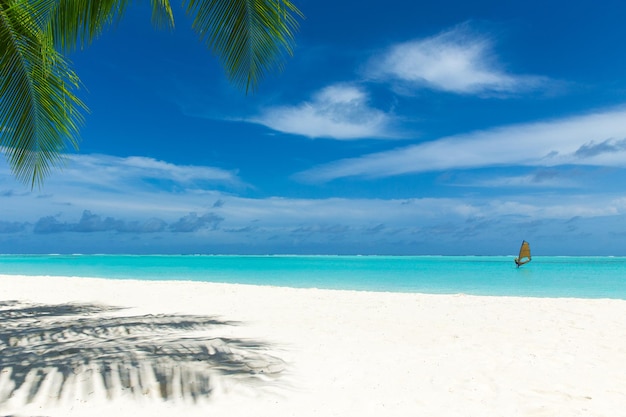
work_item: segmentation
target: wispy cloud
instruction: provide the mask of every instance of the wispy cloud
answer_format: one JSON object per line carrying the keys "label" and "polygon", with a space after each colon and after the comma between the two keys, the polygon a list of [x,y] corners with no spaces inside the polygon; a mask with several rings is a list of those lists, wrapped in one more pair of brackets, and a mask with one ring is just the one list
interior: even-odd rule
{"label": "wispy cloud", "polygon": [[546,85],[547,78],[538,76],[510,74],[504,71],[493,50],[491,38],[474,33],[467,25],[462,25],[432,37],[398,44],[389,48],[380,55],[372,58],[366,68],[366,76],[374,80],[398,82],[405,91],[426,88],[461,94],[501,95],[531,90]]}
{"label": "wispy cloud", "polygon": [[266,126],[274,130],[286,133],[300,135],[312,138],[326,138],[344,140],[368,138],[387,138],[396,136],[392,129],[392,118],[388,113],[370,106],[368,100],[368,96],[364,89],[352,85],[338,84],[324,88],[313,96],[311,100],[295,106],[288,106],[269,108],[258,116],[248,120]]}
{"label": "wispy cloud", "polygon": [[117,157],[106,155],[78,155],[70,157],[70,162],[64,172],[64,177],[70,176],[75,181],[88,181],[92,184],[95,180],[107,187],[123,185],[129,185],[129,181],[151,182],[155,184],[177,184],[182,187],[200,187],[204,184],[215,184],[220,183],[235,186],[241,185],[236,173],[213,167],[186,165],[187,166],[176,165],[151,158],[138,156],[124,157]]}
{"label": "wispy cloud", "polygon": [[620,153],[626,150],[626,139],[614,140],[616,139],[607,139],[597,143],[594,141],[581,145],[579,149],[576,149],[575,156],[582,159],[595,157],[604,154],[609,154]]}
{"label": "wispy cloud", "polygon": [[32,218],[44,217],[60,211],[70,219],[80,214],[86,209],[97,209],[114,218],[153,217],[173,221],[183,213],[203,212],[218,200],[223,191],[239,191],[248,186],[234,172],[212,167],[188,165],[178,165],[145,157],[118,157],[107,155],[72,155],[63,171],[55,172],[47,179],[43,195],[36,191],[26,193],[24,188],[13,179],[6,164],[0,163],[0,194],[7,203],[2,205],[4,219],[16,219],[26,215]]}
{"label": "wispy cloud", "polygon": [[363,177],[367,178],[386,177],[403,174],[511,165],[526,166],[553,166],[570,164],[626,167],[626,149],[622,138],[626,138],[626,110],[615,110],[544,122],[515,125],[453,136],[385,152],[371,154],[356,158],[346,159],[313,168],[295,175],[299,180],[310,182],[325,182],[344,177]]}
{"label": "wispy cloud", "polygon": [[442,175],[441,182],[449,186],[472,187],[509,189],[512,188],[523,188],[546,189],[552,188],[559,189],[564,189],[585,188],[589,182],[587,177],[588,173],[578,172],[580,170],[574,170],[551,168],[542,168],[522,174],[514,175],[507,173],[503,173],[497,169],[479,173],[473,172],[464,172],[459,174],[451,175],[446,174]]}

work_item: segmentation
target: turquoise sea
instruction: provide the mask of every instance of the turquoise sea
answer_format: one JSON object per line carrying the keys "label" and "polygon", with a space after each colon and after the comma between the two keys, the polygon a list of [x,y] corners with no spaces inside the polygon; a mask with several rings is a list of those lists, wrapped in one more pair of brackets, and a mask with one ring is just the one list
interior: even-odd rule
{"label": "turquoise sea", "polygon": [[517,269],[511,256],[224,256],[192,255],[168,256],[152,255],[0,255],[0,274],[25,275],[46,275],[96,277],[119,279],[200,281],[312,288],[431,293],[549,297],[605,298],[626,299],[626,257],[534,257],[532,262]]}

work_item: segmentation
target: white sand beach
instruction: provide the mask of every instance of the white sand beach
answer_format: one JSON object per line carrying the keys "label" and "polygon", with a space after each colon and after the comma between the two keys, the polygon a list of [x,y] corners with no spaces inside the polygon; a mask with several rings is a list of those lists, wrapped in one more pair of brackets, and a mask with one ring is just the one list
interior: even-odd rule
{"label": "white sand beach", "polygon": [[150,282],[61,277],[0,276],[0,416],[357,416],[602,416],[613,417],[626,416],[626,300],[555,299],[335,291],[184,282]]}

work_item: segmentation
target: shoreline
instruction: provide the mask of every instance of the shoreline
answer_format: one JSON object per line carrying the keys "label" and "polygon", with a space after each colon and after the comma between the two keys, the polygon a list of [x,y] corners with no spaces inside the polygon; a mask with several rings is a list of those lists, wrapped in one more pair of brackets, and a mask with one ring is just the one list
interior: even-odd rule
{"label": "shoreline", "polygon": [[254,257],[186,256],[176,257],[162,256],[93,257],[89,256],[67,257],[45,256],[36,261],[26,257],[11,259],[5,258],[0,263],[0,274],[99,277],[106,279],[183,280],[196,282],[219,281],[232,284],[303,288],[338,289],[379,292],[453,294],[459,293],[490,296],[504,296],[601,299],[606,298],[626,300],[626,282],[623,278],[626,262],[615,258],[592,258],[562,265],[565,258],[541,258],[528,267],[516,268],[510,257],[339,257]]}
{"label": "shoreline", "polygon": [[35,280],[79,280],[113,282],[128,282],[140,285],[144,283],[148,285],[157,284],[168,286],[187,286],[204,285],[221,287],[269,289],[282,290],[333,292],[346,293],[383,294],[391,294],[411,296],[438,297],[459,297],[498,298],[564,300],[587,300],[591,301],[608,300],[622,301],[626,303],[626,298],[597,296],[592,297],[533,295],[504,294],[475,294],[463,292],[427,292],[377,289],[363,288],[336,288],[295,286],[272,284],[241,283],[237,282],[204,281],[191,279],[144,279],[121,277],[82,276],[74,275],[45,275],[37,274],[27,275],[15,273],[0,273],[0,280],[4,279]]}
{"label": "shoreline", "polygon": [[[46,314],[31,322],[11,321],[18,336],[7,336],[0,377],[0,400],[17,378],[6,370],[42,345],[42,341],[30,340],[31,330],[44,325],[41,335],[58,328],[75,328],[79,324],[89,330],[54,340],[76,349],[64,349],[87,363],[66,381],[48,369],[67,366],[68,357],[48,354],[53,344],[40,351],[46,360],[39,394],[29,400],[17,389],[12,399],[0,403],[0,415],[134,415],[198,415],[259,416],[380,415],[510,416],[569,415],[618,416],[626,409],[626,394],[620,389],[626,385],[626,299],[545,298],[432,294],[311,289],[182,281],[150,281],[95,278],[0,275],[0,312],[32,311],[33,306],[47,306]],[[101,357],[93,352],[121,355],[119,345],[124,353],[140,351],[138,370],[122,371],[125,357],[117,356],[114,373],[121,382],[102,383],[94,369]],[[175,369],[169,377],[153,373],[160,368]],[[94,336],[102,327],[113,332],[104,338]],[[60,315],[59,304],[77,308]],[[228,362],[213,362],[227,353],[233,353]],[[93,306],[122,308],[101,311]],[[196,354],[192,342],[204,346]],[[176,347],[185,345],[185,355]],[[228,372],[216,371],[228,365]],[[181,382],[195,380],[195,386]]]}

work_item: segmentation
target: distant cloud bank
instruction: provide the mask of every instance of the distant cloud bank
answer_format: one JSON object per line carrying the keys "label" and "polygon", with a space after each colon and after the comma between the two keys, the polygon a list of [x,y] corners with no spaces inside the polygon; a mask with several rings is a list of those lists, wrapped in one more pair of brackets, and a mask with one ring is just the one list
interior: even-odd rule
{"label": "distant cloud bank", "polygon": [[54,216],[46,216],[41,218],[34,224],[33,233],[38,234],[49,234],[69,232],[85,233],[104,232],[113,231],[121,233],[155,233],[165,231],[167,223],[162,220],[153,218],[141,222],[118,219],[111,217],[103,217],[88,210],[84,210],[82,215],[79,221],[75,223],[64,222],[60,221]]}
{"label": "distant cloud bank", "polygon": [[[125,252],[130,253],[339,253],[446,253],[452,248],[459,253],[493,253],[510,243],[511,230],[524,230],[524,236],[515,236],[515,240],[541,234],[544,243],[548,232],[554,241],[582,239],[591,234],[612,232],[617,240],[624,231],[615,227],[626,214],[626,200],[620,195],[601,194],[593,195],[517,195],[494,197],[417,198],[399,199],[365,198],[247,198],[208,188],[200,189],[192,181],[186,189],[183,183],[159,188],[141,181],[144,171],[140,169],[120,174],[122,178],[111,178],[112,187],[105,187],[98,175],[83,176],[78,183],[73,175],[58,175],[47,185],[45,196],[35,192],[19,192],[9,186],[8,176],[0,176],[0,195],[3,211],[0,221],[0,252],[93,253]],[[622,150],[622,140],[606,142],[592,139],[571,145],[570,157],[600,158]],[[560,122],[562,128],[570,123],[571,132],[594,120],[603,126],[621,114],[617,113]],[[85,157],[94,166],[103,166],[112,162],[129,162],[123,159],[91,155]],[[474,136],[480,146],[489,146],[489,132]],[[442,148],[445,155],[450,153],[449,143],[459,145],[449,138]],[[76,156],[76,165],[85,166],[81,156]],[[546,128],[528,127],[529,131],[537,133]],[[552,179],[552,172],[536,173]],[[7,173],[8,167],[0,165],[0,173]],[[529,177],[510,181],[536,181]],[[553,143],[546,143],[547,149],[555,149]],[[152,165],[147,159],[139,165]]]}

